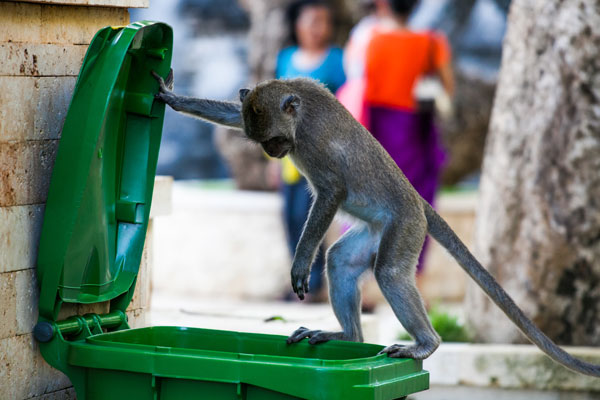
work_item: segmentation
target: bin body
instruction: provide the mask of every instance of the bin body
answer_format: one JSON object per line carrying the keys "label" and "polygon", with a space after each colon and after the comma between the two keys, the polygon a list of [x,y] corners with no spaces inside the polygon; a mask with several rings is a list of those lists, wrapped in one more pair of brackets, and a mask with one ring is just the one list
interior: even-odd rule
{"label": "bin body", "polygon": [[72,366],[86,370],[85,379],[77,393],[84,392],[86,400],[107,399],[139,400],[152,399],[170,400],[195,398],[256,400],[263,399],[395,399],[428,388],[428,373],[422,370],[421,361],[392,359],[384,355],[376,355],[382,346],[359,343],[335,341],[316,346],[304,342],[288,345],[283,336],[176,327],[150,327],[125,330],[88,337],[85,341],[71,343],[69,362]]}

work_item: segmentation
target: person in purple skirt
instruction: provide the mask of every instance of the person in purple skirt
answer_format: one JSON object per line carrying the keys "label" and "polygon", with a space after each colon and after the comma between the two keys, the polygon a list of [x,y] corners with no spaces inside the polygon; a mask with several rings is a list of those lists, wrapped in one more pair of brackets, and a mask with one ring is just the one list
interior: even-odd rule
{"label": "person in purple skirt", "polygon": [[[376,33],[368,46],[365,69],[365,98],[367,118],[366,123],[373,136],[381,143],[422,197],[432,204],[439,184],[439,178],[445,155],[434,121],[432,103],[419,105],[413,95],[416,83],[423,77],[430,74],[438,74],[447,93],[451,96],[453,92],[453,76],[451,67],[449,46],[444,36],[433,32],[416,32],[409,29],[405,23],[417,0],[388,0],[393,13],[393,25],[380,33]],[[422,272],[426,242],[421,254],[417,271]]]}

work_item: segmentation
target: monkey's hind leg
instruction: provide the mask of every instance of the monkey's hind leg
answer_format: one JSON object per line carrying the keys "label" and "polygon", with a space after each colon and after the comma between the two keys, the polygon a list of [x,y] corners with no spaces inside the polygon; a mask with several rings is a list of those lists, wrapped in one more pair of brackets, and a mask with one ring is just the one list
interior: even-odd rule
{"label": "monkey's hind leg", "polygon": [[287,339],[287,343],[295,343],[305,338],[309,338],[309,344],[321,343],[332,340],[363,341],[360,323],[360,293],[358,285],[359,278],[365,270],[372,266],[378,239],[372,235],[366,227],[361,226],[345,233],[329,250],[327,254],[327,269],[330,298],[334,312],[343,329],[341,332],[330,332],[300,327]]}
{"label": "monkey's hind leg", "polygon": [[440,337],[431,325],[422,299],[416,287],[415,278],[415,269],[426,232],[420,223],[409,224],[410,223],[388,227],[384,233],[378,253],[375,268],[375,277],[384,295],[390,304],[395,314],[409,334],[415,339],[415,345],[405,346],[396,344],[387,347],[380,352],[386,353],[391,357],[421,359],[426,358],[436,350],[440,342]]}

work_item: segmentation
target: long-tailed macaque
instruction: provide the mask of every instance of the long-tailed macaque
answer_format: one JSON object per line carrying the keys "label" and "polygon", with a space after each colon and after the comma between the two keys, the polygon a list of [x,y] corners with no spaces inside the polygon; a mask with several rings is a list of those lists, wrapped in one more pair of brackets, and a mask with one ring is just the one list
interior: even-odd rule
{"label": "long-tailed macaque", "polygon": [[423,359],[432,354],[440,344],[440,338],[430,323],[421,297],[415,286],[415,268],[427,232],[447,249],[469,275],[524,333],[528,339],[556,361],[575,371],[594,376],[600,376],[600,367],[580,360],[563,351],[532,323],[490,274],[478,262],[447,224],[415,190],[392,159],[369,132],[351,116],[329,91],[315,81],[307,79],[271,80],[259,84],[253,89],[240,89],[240,103],[216,101],[178,96],[171,91],[172,71],[165,82],[155,73],[160,89],[156,96],[177,111],[215,123],[243,131],[249,139],[261,145],[268,155],[279,158],[289,155],[296,166],[307,177],[314,195],[314,200],[294,257],[291,273],[292,288],[301,300],[309,290],[308,279],[313,258],[338,208],[355,217],[359,222],[327,251],[327,270],[331,303],[343,330],[339,332],[329,332],[301,327],[287,339],[290,344],[308,338],[311,345],[332,340],[361,341],[359,276],[371,268],[382,291],[397,317],[416,343],[408,346],[395,344],[381,350],[390,356]]}

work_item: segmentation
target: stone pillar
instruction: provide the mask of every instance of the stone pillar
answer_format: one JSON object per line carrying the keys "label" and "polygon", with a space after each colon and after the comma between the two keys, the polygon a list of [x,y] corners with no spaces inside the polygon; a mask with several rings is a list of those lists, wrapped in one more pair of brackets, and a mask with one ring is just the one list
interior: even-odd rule
{"label": "stone pillar", "polygon": [[[60,135],[79,69],[90,41],[98,29],[108,25],[126,25],[129,21],[128,7],[147,7],[149,0],[42,0],[23,2],[0,2],[0,399],[70,399],[75,397],[69,381],[63,374],[46,364],[31,333],[37,318],[38,291],[35,270],[37,250],[49,182]],[[149,253],[146,249],[138,283],[139,290],[129,312],[133,326],[141,321],[149,300]],[[89,309],[82,306],[77,306],[63,312],[72,314]]]}

